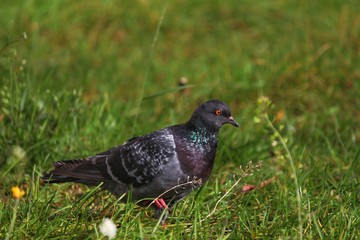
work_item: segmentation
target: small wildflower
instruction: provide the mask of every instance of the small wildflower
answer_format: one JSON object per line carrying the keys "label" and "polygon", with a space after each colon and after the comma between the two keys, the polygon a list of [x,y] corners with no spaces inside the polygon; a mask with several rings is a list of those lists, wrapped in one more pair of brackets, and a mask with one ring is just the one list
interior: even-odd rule
{"label": "small wildflower", "polygon": [[275,116],[275,120],[278,122],[280,122],[284,119],[285,115],[285,110],[281,109],[281,110],[277,112]]}
{"label": "small wildflower", "polygon": [[114,238],[116,236],[116,232],[117,230],[116,226],[112,220],[108,218],[104,218],[99,228],[101,233],[106,236],[110,239]]}
{"label": "small wildflower", "polygon": [[14,186],[14,188],[13,186],[11,190],[12,192],[12,196],[16,199],[20,199],[25,195],[25,191],[20,189],[18,186]]}
{"label": "small wildflower", "polygon": [[12,150],[12,154],[17,160],[21,160],[26,157],[26,153],[24,149],[22,147],[18,146],[14,146]]}
{"label": "small wildflower", "polygon": [[264,107],[262,108],[266,108],[269,107],[272,103],[270,99],[266,96],[262,96],[260,97],[259,97],[257,101],[259,106]]}
{"label": "small wildflower", "polygon": [[258,98],[257,103],[256,116],[255,114],[254,121],[255,123],[259,123],[264,120],[267,115],[267,113],[273,106],[271,101],[268,97],[264,96],[262,96]]}

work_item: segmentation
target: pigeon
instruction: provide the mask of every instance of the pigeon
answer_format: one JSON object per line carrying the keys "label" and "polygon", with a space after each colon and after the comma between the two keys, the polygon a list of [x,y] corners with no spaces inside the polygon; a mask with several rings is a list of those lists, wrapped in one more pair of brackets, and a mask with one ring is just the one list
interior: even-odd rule
{"label": "pigeon", "polygon": [[42,179],[48,183],[56,183],[73,182],[93,186],[101,185],[101,189],[109,191],[117,197],[128,195],[127,199],[133,201],[142,206],[154,205],[156,218],[160,218],[161,224],[165,225],[167,215],[173,205],[196,189],[200,187],[208,180],[213,167],[218,143],[219,130],[223,125],[228,123],[236,127],[239,126],[232,116],[229,108],[224,102],[217,100],[210,100],[200,105],[193,113],[189,121],[185,123],[171,126],[140,136],[132,138],[120,145],[103,152],[82,159],[64,160],[53,163],[54,169],[43,175]]}

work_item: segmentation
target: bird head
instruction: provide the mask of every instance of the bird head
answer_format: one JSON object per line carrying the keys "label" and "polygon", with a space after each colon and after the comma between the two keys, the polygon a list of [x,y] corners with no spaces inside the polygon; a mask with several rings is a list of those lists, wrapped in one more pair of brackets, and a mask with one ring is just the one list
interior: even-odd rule
{"label": "bird head", "polygon": [[223,125],[228,123],[236,127],[239,126],[232,116],[229,108],[224,102],[217,100],[211,100],[202,104],[194,111],[190,120],[188,122],[196,126],[205,127],[213,131],[218,131]]}

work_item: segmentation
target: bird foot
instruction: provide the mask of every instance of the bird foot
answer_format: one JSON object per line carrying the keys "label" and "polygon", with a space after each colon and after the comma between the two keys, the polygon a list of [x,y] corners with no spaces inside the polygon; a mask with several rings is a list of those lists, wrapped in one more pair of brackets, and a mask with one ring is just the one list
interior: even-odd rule
{"label": "bird foot", "polygon": [[155,198],[154,203],[158,209],[164,209],[162,208],[167,209],[168,209],[168,207],[165,201],[161,198],[157,199],[156,200]]}
{"label": "bird foot", "polygon": [[[155,217],[158,218],[162,217],[161,221],[161,225],[164,227],[166,227],[166,223],[165,221],[170,210],[166,203],[162,198],[157,198],[159,199],[155,199],[154,202],[156,208],[155,209]],[[164,210],[166,212],[163,214]]]}

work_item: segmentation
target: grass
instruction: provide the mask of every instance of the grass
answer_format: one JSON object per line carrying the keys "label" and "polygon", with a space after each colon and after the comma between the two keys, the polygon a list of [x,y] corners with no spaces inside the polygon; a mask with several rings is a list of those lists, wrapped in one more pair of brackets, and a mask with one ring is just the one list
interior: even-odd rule
{"label": "grass", "polygon": [[[4,1],[0,10],[0,186],[0,238],[21,239],[89,239],[104,238],[98,230],[103,217],[109,217],[118,225],[117,239],[358,239],[360,235],[360,121],[360,71],[359,45],[360,39],[360,7],[357,1],[225,1],[91,1]],[[163,229],[153,217],[151,209],[141,208],[132,203],[124,204],[100,189],[71,184],[57,185],[43,185],[39,178],[54,161],[91,155],[119,144],[129,138],[173,124],[186,121],[199,103],[212,98],[222,99],[229,104],[236,119],[240,124],[240,130],[225,126],[221,131],[216,163],[211,178],[204,187],[179,203]],[[271,183],[262,188],[243,194],[243,186],[258,184],[272,178]],[[19,185],[27,194],[17,201],[11,197],[11,186]],[[188,84],[184,87],[179,87],[180,78],[187,78]]]}

